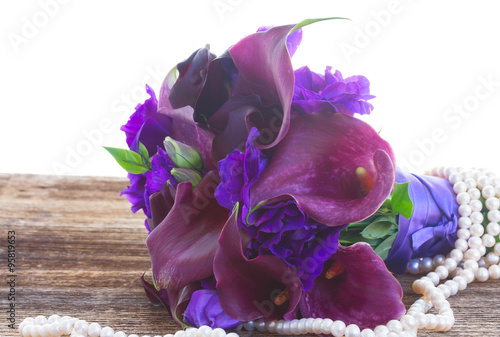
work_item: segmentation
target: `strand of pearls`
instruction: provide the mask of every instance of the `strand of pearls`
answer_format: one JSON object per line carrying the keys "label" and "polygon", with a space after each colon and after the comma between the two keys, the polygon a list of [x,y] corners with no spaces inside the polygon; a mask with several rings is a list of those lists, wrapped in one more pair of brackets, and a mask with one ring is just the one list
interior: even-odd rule
{"label": "strand of pearls", "polygon": [[[460,168],[442,168],[431,171],[430,174],[448,179],[457,195],[458,210],[460,217],[455,247],[446,257],[441,255],[430,258],[410,261],[408,270],[413,273],[423,272],[427,274],[413,282],[412,289],[423,296],[412,304],[405,315],[398,320],[391,320],[385,325],[378,326],[373,329],[362,330],[355,324],[346,325],[343,321],[319,318],[303,318],[290,321],[280,320],[267,321],[263,319],[248,322],[239,327],[250,331],[254,330],[289,335],[300,335],[308,333],[327,334],[337,337],[416,337],[418,329],[426,329],[440,331],[448,331],[454,324],[455,320],[453,312],[447,299],[466,287],[475,280],[485,283],[489,278],[496,279],[500,278],[500,242],[498,242],[500,231],[500,178],[495,177],[494,173],[483,169],[475,170],[467,170]],[[54,315],[47,319],[42,316],[27,318],[20,324],[19,329],[22,337],[59,337],[63,335],[74,337],[140,337],[134,334],[128,335],[121,331],[116,333],[109,327],[101,328],[98,323],[91,323],[66,316],[62,317]],[[164,335],[163,337],[239,337],[235,332],[227,333],[221,328],[211,329],[208,325]],[[488,209],[487,218],[489,222],[486,228],[482,225],[484,218],[482,211],[484,206]],[[427,313],[433,307],[438,314]],[[485,205],[480,201],[481,195],[485,200]]]}
{"label": "strand of pearls", "polygon": [[[51,315],[48,319],[44,316],[38,316],[35,318],[29,317],[25,318],[19,326],[19,331],[22,337],[59,337],[63,336],[78,337],[139,337],[137,334],[127,334],[122,331],[115,332],[111,327],[102,327],[97,323],[92,323],[68,316],[61,317],[57,315]],[[214,329],[208,326],[203,326],[199,328],[190,328],[184,331],[182,330],[178,331],[174,334],[157,335],[153,337],[238,337],[237,333],[227,333],[222,329],[218,328]],[[148,334],[141,337],[151,337]]]}

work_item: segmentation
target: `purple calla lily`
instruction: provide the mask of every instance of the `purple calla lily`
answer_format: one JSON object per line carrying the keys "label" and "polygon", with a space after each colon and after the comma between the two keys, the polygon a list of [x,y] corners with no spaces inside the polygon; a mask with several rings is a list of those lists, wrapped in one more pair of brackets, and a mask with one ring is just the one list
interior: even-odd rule
{"label": "purple calla lily", "polygon": [[405,312],[405,307],[402,301],[403,292],[400,284],[387,269],[383,261],[367,243],[358,243],[348,247],[339,246],[337,251],[325,265],[322,273],[315,281],[314,287],[310,290],[303,293],[300,307],[303,317],[317,317],[343,321],[347,325],[356,323],[361,329],[368,328],[372,329],[391,320],[400,318]]}
{"label": "purple calla lily", "polygon": [[210,171],[193,190],[190,182],[179,183],[176,190],[175,202],[171,210],[161,223],[151,232],[146,241],[150,256],[154,280],[156,285],[162,289],[177,290],[195,281],[211,276],[213,272],[213,259],[218,247],[218,240],[222,229],[228,217],[228,210],[218,204],[213,194],[216,186],[221,182],[216,172]]}
{"label": "purple calla lily", "polygon": [[216,56],[209,51],[209,45],[196,51],[186,60],[178,64],[177,68],[179,72],[179,76],[176,82],[172,86],[168,97],[172,108],[180,108],[186,106],[190,106],[194,108],[199,95],[205,83],[208,65]]}
{"label": "purple calla lily", "polygon": [[199,282],[193,282],[178,290],[170,290],[164,289],[158,290],[144,279],[144,275],[142,275],[141,282],[148,298],[152,304],[157,306],[162,305],[170,312],[171,316],[179,326],[186,326],[186,324],[183,320],[183,315],[193,294],[199,289],[201,288]]}
{"label": "purple calla lily", "polygon": [[245,232],[237,227],[237,211],[234,211],[221,234],[219,241],[219,248],[214,259],[214,274],[217,281],[217,288],[221,307],[228,315],[237,320],[248,321],[264,317],[272,319],[284,317],[289,320],[295,318],[302,290],[299,280],[293,268],[289,266],[280,258],[270,255],[262,255],[249,260],[244,254],[244,247],[248,246],[249,239]]}
{"label": "purple calla lily", "polygon": [[[300,116],[293,120],[287,135],[276,148],[272,158],[260,178],[250,189],[250,209],[254,210],[262,205],[286,199],[293,198],[304,212],[317,222],[330,226],[339,226],[364,219],[373,214],[382,204],[391,193],[395,182],[395,171],[394,156],[390,145],[378,135],[376,131],[363,121],[343,114],[315,113]],[[356,172],[358,168],[363,168],[374,184],[367,188]]]}

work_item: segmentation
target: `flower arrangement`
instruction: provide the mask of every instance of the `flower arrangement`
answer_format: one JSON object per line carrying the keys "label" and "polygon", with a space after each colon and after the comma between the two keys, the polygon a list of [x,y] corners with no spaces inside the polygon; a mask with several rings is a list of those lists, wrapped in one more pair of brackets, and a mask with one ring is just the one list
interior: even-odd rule
{"label": "flower arrangement", "polygon": [[[218,56],[211,53],[208,46],[196,51],[167,74],[158,96],[147,86],[150,98],[138,106],[121,130],[125,132],[128,149],[105,148],[128,173],[130,184],[122,193],[131,202],[133,213],[142,210],[146,216],[145,226],[149,233],[146,243],[151,258],[152,280],[141,279],[151,303],[165,306],[181,327],[234,329],[240,327],[282,333],[330,333],[336,336],[373,336],[393,331],[409,336],[419,328],[447,330],[454,324],[453,314],[446,299],[475,278],[484,279],[484,268],[488,277],[500,278],[498,234],[500,215],[495,187],[500,181],[487,171],[466,171],[455,168],[433,172],[429,175],[410,174],[399,169],[390,145],[369,125],[355,116],[373,112],[368,78],[358,75],[345,78],[328,66],[322,75],[305,67],[293,70],[291,60],[302,39],[302,28],[320,20],[304,20],[296,25],[260,28]],[[425,296],[406,311],[402,301],[402,289],[394,275],[406,272],[428,274],[414,283],[414,290]],[[433,306],[440,312],[437,316],[425,314]],[[455,272],[454,279],[438,284]]]}

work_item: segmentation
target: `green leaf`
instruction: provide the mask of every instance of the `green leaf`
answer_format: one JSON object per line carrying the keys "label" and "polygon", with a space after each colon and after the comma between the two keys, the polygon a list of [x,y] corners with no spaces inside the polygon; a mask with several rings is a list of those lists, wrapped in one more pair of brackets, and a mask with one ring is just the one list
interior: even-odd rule
{"label": "green leaf", "polygon": [[139,142],[139,155],[141,156],[143,164],[144,164],[147,166],[149,166],[150,165],[149,154],[147,149],[143,143]]}
{"label": "green leaf", "polygon": [[379,239],[372,240],[365,238],[361,236],[360,231],[354,230],[350,230],[346,229],[342,230],[339,235],[339,243],[343,244],[344,245],[351,245],[360,242],[364,242],[368,243],[373,247],[375,247],[383,241]]}
{"label": "green leaf", "polygon": [[394,190],[391,196],[391,206],[393,211],[402,215],[409,220],[413,211],[413,204],[408,192],[408,188],[409,182],[404,183],[396,183]]}
{"label": "green leaf", "polygon": [[114,158],[120,166],[130,173],[135,174],[140,174],[148,171],[149,169],[148,165],[144,165],[141,155],[133,151],[117,148],[108,147],[104,147]]}
{"label": "green leaf", "polygon": [[377,221],[369,225],[360,233],[364,238],[369,239],[378,239],[383,238],[394,233],[394,231],[395,227],[394,227],[393,223],[392,223],[388,221]]}
{"label": "green leaf", "polygon": [[397,235],[397,233],[394,233],[387,238],[383,241],[374,249],[375,253],[381,257],[384,261],[386,259],[394,242]]}

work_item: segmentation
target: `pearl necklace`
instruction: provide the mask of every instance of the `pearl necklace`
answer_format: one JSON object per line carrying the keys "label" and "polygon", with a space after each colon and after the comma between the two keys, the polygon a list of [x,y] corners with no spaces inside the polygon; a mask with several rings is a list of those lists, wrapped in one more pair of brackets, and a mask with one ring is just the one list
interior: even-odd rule
{"label": "pearl necklace", "polygon": [[[414,274],[423,273],[427,274],[413,282],[412,289],[423,296],[412,304],[406,314],[398,320],[391,320],[385,325],[378,326],[373,329],[362,330],[355,324],[346,325],[343,321],[318,318],[305,318],[288,321],[284,320],[270,321],[261,319],[243,324],[236,330],[244,329],[290,335],[299,335],[307,333],[330,334],[336,337],[416,337],[418,329],[426,329],[440,331],[448,331],[454,324],[455,320],[453,312],[447,299],[466,287],[475,280],[485,283],[489,278],[496,279],[500,278],[500,243],[495,242],[500,233],[500,178],[495,177],[494,173],[484,169],[468,170],[461,168],[450,167],[432,170],[428,174],[448,179],[453,186],[459,208],[458,212],[460,216],[455,247],[447,256],[438,255],[433,258],[414,259],[409,262],[407,272]],[[28,317],[18,326],[22,337],[59,337],[67,334],[73,337],[140,337],[135,334],[126,335],[123,331],[116,332],[110,327],[102,327],[97,323],[91,323],[67,316],[52,315],[48,319],[43,316],[34,318]],[[165,337],[239,337],[235,332],[228,333],[220,328],[213,329],[208,326],[197,328],[191,328],[162,336]],[[484,206],[488,209],[487,218],[489,222],[485,229],[483,225],[484,216],[481,212]],[[433,306],[438,315],[427,313]],[[492,252],[486,254],[487,248],[493,248]],[[486,200],[484,204],[479,200],[481,196]],[[441,280],[447,280],[440,285]]]}

